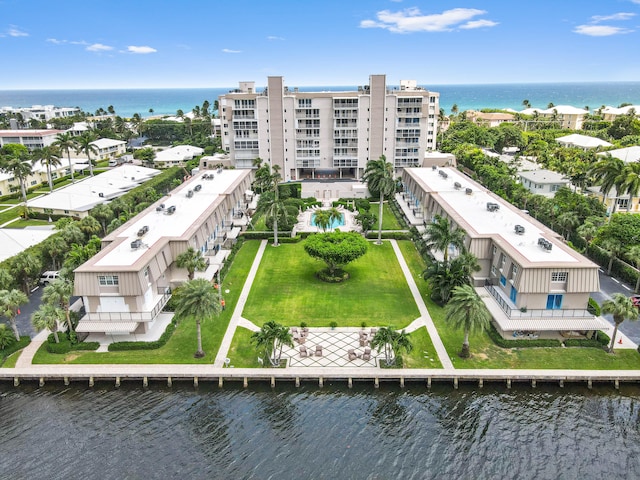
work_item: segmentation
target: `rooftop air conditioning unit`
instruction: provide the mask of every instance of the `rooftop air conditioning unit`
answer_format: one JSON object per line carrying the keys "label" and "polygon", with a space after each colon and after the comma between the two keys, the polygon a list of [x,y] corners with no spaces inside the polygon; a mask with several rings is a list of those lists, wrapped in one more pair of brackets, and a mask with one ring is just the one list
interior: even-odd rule
{"label": "rooftop air conditioning unit", "polygon": [[194,191],[197,192],[201,190],[202,189],[202,185],[199,184],[194,187]]}
{"label": "rooftop air conditioning unit", "polygon": [[435,165],[432,166],[432,171],[436,171],[437,170],[437,166]]}
{"label": "rooftop air conditioning unit", "polygon": [[105,193],[101,192],[97,194],[99,195],[98,196],[102,198],[104,198],[104,194]]}
{"label": "rooftop air conditioning unit", "polygon": [[440,176],[445,179],[448,178],[448,174],[442,170],[440,170],[439,173]]}
{"label": "rooftop air conditioning unit", "polygon": [[163,203],[156,207],[156,211],[159,212],[163,211],[165,207],[165,204]]}
{"label": "rooftop air conditioning unit", "polygon": [[499,210],[499,204],[491,202],[487,202],[486,207],[487,211],[494,212]]}
{"label": "rooftop air conditioning unit", "polygon": [[137,233],[137,236],[140,237],[144,236],[149,230],[149,227],[145,225],[146,226],[141,227]]}
{"label": "rooftop air conditioning unit", "polygon": [[170,215],[171,215],[176,212],[176,207],[174,204],[166,209],[165,214]]}
{"label": "rooftop air conditioning unit", "polygon": [[131,249],[134,250],[135,250],[141,247],[142,243],[143,242],[139,239],[137,239],[132,242],[131,243]]}
{"label": "rooftop air conditioning unit", "polygon": [[522,235],[525,233],[525,229],[523,226],[519,225],[515,225],[514,230],[517,235]]}
{"label": "rooftop air conditioning unit", "polygon": [[472,189],[470,188],[466,188],[465,191],[466,195],[471,195],[472,193]]}
{"label": "rooftop air conditioning unit", "polygon": [[455,182],[454,184],[454,188],[457,190],[461,189],[462,185],[458,182]]}
{"label": "rooftop air conditioning unit", "polygon": [[190,198],[193,197],[194,193],[193,190],[189,190],[186,195],[188,197],[186,198]]}

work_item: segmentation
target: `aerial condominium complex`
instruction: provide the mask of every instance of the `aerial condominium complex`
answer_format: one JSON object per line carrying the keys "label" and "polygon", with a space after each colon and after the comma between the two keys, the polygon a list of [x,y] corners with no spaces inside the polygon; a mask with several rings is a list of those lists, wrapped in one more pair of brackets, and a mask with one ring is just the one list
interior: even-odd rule
{"label": "aerial condominium complex", "polygon": [[79,322],[77,332],[117,335],[148,333],[171,294],[171,289],[187,280],[187,269],[177,267],[176,258],[190,247],[202,253],[208,266],[204,272],[195,272],[195,276],[212,280],[221,266],[233,242],[247,222],[246,210],[252,199],[250,188],[252,179],[252,170],[219,170],[199,173],[163,198],[149,207],[103,239],[100,252],[75,270],[75,294],[83,297],[86,314]]}
{"label": "aerial condominium complex", "polygon": [[591,292],[599,291],[598,266],[566,245],[561,236],[453,168],[406,168],[402,175],[404,190],[401,199],[405,212],[409,212],[411,223],[422,228],[437,215],[448,218],[455,228],[464,228],[467,234],[466,248],[478,258],[481,270],[473,273],[474,284],[487,306],[500,332],[507,337],[523,331],[540,332],[587,332],[606,328],[607,323],[587,312],[588,300]]}
{"label": "aerial condominium complex", "polygon": [[240,82],[239,88],[219,98],[221,122],[222,143],[237,168],[251,168],[258,157],[280,167],[280,173],[285,181],[308,179],[360,179],[368,161],[377,160],[382,154],[397,168],[422,165],[424,152],[435,149],[439,104],[439,94],[417,86],[415,81],[401,81],[399,87],[387,87],[385,75],[370,75],[369,84],[352,91],[305,92],[285,87],[283,77],[268,77],[267,88],[259,92],[255,88],[255,82]]}

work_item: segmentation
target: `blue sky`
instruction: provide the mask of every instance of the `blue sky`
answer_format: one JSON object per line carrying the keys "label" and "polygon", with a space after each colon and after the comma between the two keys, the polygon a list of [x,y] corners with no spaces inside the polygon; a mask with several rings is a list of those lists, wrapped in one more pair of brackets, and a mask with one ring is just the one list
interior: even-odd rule
{"label": "blue sky", "polygon": [[59,0],[0,0],[0,57],[3,61],[0,89],[206,87],[233,87],[241,80],[255,80],[258,86],[264,85],[268,75],[282,75],[291,86],[350,85],[366,84],[369,74],[386,73],[389,85],[404,79],[415,79],[420,84],[536,83],[582,81],[640,81],[640,0],[282,0],[241,1],[201,0]]}

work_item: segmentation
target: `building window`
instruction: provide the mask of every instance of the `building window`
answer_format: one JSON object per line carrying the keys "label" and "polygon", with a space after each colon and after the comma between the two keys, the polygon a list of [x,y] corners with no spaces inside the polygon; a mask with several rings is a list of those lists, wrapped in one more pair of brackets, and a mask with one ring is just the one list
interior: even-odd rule
{"label": "building window", "polygon": [[547,300],[546,309],[553,310],[562,308],[563,296],[562,294],[549,294]]}
{"label": "building window", "polygon": [[513,279],[517,276],[518,270],[518,265],[514,264],[512,264],[511,278]]}
{"label": "building window", "polygon": [[506,277],[503,275],[501,275],[500,278],[500,283],[502,286],[506,286]]}
{"label": "building window", "polygon": [[552,272],[551,277],[551,281],[555,283],[563,283],[567,282],[568,274],[568,272]]}
{"label": "building window", "polygon": [[500,257],[500,261],[499,263],[500,267],[499,267],[501,271],[504,269],[506,261],[506,256],[503,254],[501,254]]}
{"label": "building window", "polygon": [[494,245],[492,248],[492,255],[495,255],[497,252],[497,247]]}
{"label": "building window", "polygon": [[119,277],[116,275],[99,275],[98,277],[99,285],[102,286],[118,286],[119,284]]}
{"label": "building window", "polygon": [[495,265],[492,265],[491,268],[491,275],[493,276],[497,276],[497,271]]}

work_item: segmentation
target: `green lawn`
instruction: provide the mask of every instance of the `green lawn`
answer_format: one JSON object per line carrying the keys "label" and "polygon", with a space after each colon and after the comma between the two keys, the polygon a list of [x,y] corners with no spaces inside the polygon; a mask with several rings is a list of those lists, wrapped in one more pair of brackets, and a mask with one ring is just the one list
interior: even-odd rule
{"label": "green lawn", "polygon": [[259,242],[255,241],[245,242],[236,256],[232,267],[222,284],[223,292],[229,289],[230,293],[224,293],[226,304],[226,310],[217,318],[203,321],[202,330],[203,348],[206,354],[204,358],[196,359],[192,356],[197,348],[195,322],[189,319],[181,321],[174,334],[164,347],[154,350],[138,350],[101,353],[91,352],[71,352],[65,355],[49,354],[43,346],[39,349],[34,358],[33,364],[65,363],[80,364],[128,364],[132,363],[141,364],[185,364],[190,363],[211,364],[215,358],[248,272],[258,249]]}
{"label": "green lawn", "polygon": [[402,353],[404,368],[443,368],[426,328],[422,327],[417,330],[409,334],[410,339],[413,346],[412,351],[408,354]]}
{"label": "green lawn", "polygon": [[18,350],[20,351],[15,352],[6,358],[4,362],[1,364],[1,368],[14,368],[19,357],[22,351],[23,350]]}
{"label": "green lawn", "polygon": [[[386,201],[383,206],[383,224],[382,226],[383,230],[399,230],[403,228],[399,223],[397,219],[391,210],[388,203]],[[371,211],[377,215],[379,210],[379,204],[371,204]],[[377,230],[377,222],[374,229]]]}
{"label": "green lawn", "polygon": [[1,225],[9,221],[19,217],[23,210],[23,206],[19,206],[12,208],[1,213],[0,214],[0,225]]}
{"label": "green lawn", "polygon": [[254,333],[243,327],[238,327],[235,332],[227,357],[231,360],[230,365],[236,368],[259,368],[262,366],[257,362],[258,354],[255,346],[251,341],[251,335]]}
{"label": "green lawn", "polygon": [[366,255],[344,268],[352,277],[345,282],[337,284],[324,283],[315,277],[315,273],[325,267],[325,263],[308,257],[301,242],[297,244],[284,244],[277,248],[267,247],[243,313],[244,317],[259,325],[271,319],[286,325],[298,325],[304,320],[310,327],[329,326],[331,321],[336,321],[339,326],[359,326],[364,322],[369,326],[391,326],[395,328],[404,328],[420,314],[413,300],[390,243],[385,241],[381,247],[371,244]]}
{"label": "green lawn", "polygon": [[398,243],[410,268],[436,327],[455,368],[524,369],[636,369],[640,368],[640,355],[634,350],[620,350],[611,355],[597,348],[520,348],[506,349],[495,345],[486,332],[471,334],[469,340],[472,356],[469,360],[457,357],[463,343],[463,332],[450,329],[446,322],[443,309],[430,300],[427,283],[418,277],[425,267],[423,262],[412,242],[404,241]]}
{"label": "green lawn", "polygon": [[20,219],[6,226],[6,228],[20,229],[29,226],[49,226],[54,225],[46,220],[28,219]]}

